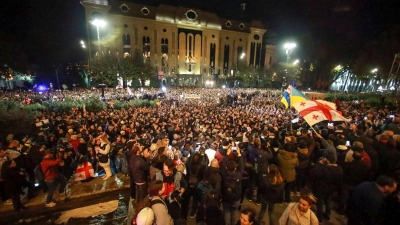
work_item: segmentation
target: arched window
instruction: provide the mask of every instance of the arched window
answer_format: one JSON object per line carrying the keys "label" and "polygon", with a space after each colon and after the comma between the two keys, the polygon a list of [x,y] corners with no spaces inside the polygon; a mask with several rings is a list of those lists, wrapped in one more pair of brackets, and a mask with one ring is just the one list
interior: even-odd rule
{"label": "arched window", "polygon": [[129,33],[126,37],[127,46],[128,45],[132,44],[131,43],[130,36]]}

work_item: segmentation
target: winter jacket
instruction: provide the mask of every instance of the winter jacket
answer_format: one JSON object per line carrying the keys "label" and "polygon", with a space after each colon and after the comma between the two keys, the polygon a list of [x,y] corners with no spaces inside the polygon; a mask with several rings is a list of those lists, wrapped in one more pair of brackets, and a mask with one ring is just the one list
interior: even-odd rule
{"label": "winter jacket", "polygon": [[298,170],[299,169],[306,169],[308,166],[310,161],[311,151],[310,152],[308,148],[298,148],[297,150],[297,154],[299,162]]}
{"label": "winter jacket", "polygon": [[220,168],[208,167],[207,172],[208,172],[212,175],[209,176],[209,183],[213,188],[213,189],[219,193],[221,192],[222,179],[221,174]]}
{"label": "winter jacket", "polygon": [[45,176],[45,181],[47,181],[55,179],[59,174],[59,170],[58,166],[63,158],[59,157],[56,159],[50,159],[44,158],[41,163],[41,168]]}
{"label": "winter jacket", "polygon": [[[240,198],[241,191],[242,187],[243,174],[244,170],[244,166],[243,157],[241,156],[238,157],[238,162],[239,160],[238,166],[237,166],[235,171],[228,171],[226,165],[227,167],[228,160],[228,156],[227,156],[223,159],[221,167],[221,174],[224,182],[227,182],[227,180],[233,180],[237,181],[237,184],[235,188],[236,190],[236,199],[239,200]],[[222,190],[222,196],[224,196],[224,190]],[[225,185],[224,183],[223,188]]]}
{"label": "winter jacket", "polygon": [[322,191],[327,192],[331,192],[336,191],[341,187],[343,180],[343,169],[335,164],[328,164],[330,165],[318,163],[317,164],[311,171],[311,177],[313,185],[312,191],[317,192]]}
{"label": "winter jacket", "polygon": [[296,153],[288,152],[289,151],[280,150],[278,154],[278,163],[281,174],[283,179],[287,182],[291,182],[295,180],[296,174],[295,168],[299,165],[299,161]]}
{"label": "winter jacket", "polygon": [[129,164],[131,174],[135,183],[144,183],[148,181],[148,173],[150,169],[150,164],[144,159],[141,156],[135,155],[131,157],[131,160]]}
{"label": "winter jacket", "polygon": [[363,182],[368,181],[371,179],[371,168],[363,163],[361,160],[353,160],[352,162],[348,162],[344,163],[343,167],[344,177],[344,183],[346,184],[354,187]]}
{"label": "winter jacket", "polygon": [[271,184],[270,182],[267,174],[263,174],[262,176],[259,176],[259,184],[258,191],[259,191],[262,198],[267,202],[273,204],[279,203],[283,202],[284,190],[285,183],[283,182],[279,184]]}

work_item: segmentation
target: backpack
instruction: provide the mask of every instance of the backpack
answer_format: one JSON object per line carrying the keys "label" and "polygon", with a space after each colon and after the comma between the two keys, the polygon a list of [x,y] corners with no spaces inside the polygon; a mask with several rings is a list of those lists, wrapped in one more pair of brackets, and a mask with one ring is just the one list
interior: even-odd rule
{"label": "backpack", "polygon": [[159,199],[157,199],[151,201],[149,206],[147,207],[145,207],[139,211],[136,217],[136,220],[132,220],[132,224],[135,225],[155,225],[156,223],[156,219],[155,214],[152,208],[153,205],[158,204],[162,204],[166,206],[167,208],[166,203]]}
{"label": "backpack", "polygon": [[36,166],[33,171],[34,173],[34,177],[39,181],[43,181],[45,179],[45,175],[41,168],[41,164],[40,164]]}
{"label": "backpack", "polygon": [[200,203],[204,203],[205,198],[206,194],[213,190],[213,186],[208,183],[203,182],[205,181],[200,181],[197,185],[196,189],[196,193],[200,202]]}
{"label": "backpack", "polygon": [[192,173],[192,168],[190,168],[190,172],[191,172],[189,177],[188,186],[188,187],[193,189],[196,188],[199,182],[198,176],[197,176],[200,169],[202,165],[200,164],[199,163],[196,173]]}
{"label": "backpack", "polygon": [[224,181],[222,193],[223,193],[223,202],[225,202],[229,204],[233,204],[240,198],[240,194],[239,185],[238,185],[240,181],[236,177],[235,179],[229,178]]}

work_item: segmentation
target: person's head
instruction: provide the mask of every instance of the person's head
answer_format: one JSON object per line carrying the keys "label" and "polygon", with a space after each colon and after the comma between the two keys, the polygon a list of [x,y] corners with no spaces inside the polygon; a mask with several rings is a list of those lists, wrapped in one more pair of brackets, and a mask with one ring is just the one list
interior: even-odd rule
{"label": "person's head", "polygon": [[240,220],[240,224],[243,225],[251,225],[255,221],[256,213],[254,209],[250,208],[245,208],[241,210]]}
{"label": "person's head", "polygon": [[104,134],[100,136],[100,141],[103,143],[111,144],[110,143],[108,139],[108,136],[105,134]]}
{"label": "person's head", "polygon": [[352,150],[354,151],[361,152],[363,151],[363,143],[358,141],[355,141],[352,146]]}
{"label": "person's head", "polygon": [[262,147],[261,146],[261,142],[260,138],[255,138],[254,141],[254,146],[258,148]]}
{"label": "person's head", "polygon": [[300,197],[299,201],[298,208],[300,211],[305,213],[311,208],[312,204],[317,202],[317,200],[314,195],[310,194],[302,194]]}
{"label": "person's head", "polygon": [[193,155],[191,163],[196,164],[200,164],[202,159],[201,154],[198,152],[197,152]]}
{"label": "person's head", "polygon": [[165,190],[165,188],[163,182],[164,181],[158,180],[154,181],[149,183],[148,191],[148,195],[151,197],[155,196],[159,196],[163,194]]}
{"label": "person's head", "polygon": [[301,149],[303,149],[307,148],[307,143],[303,140],[302,139],[299,143],[298,147]]}
{"label": "person's head", "polygon": [[386,194],[387,195],[389,195],[395,191],[397,187],[397,183],[396,180],[390,177],[382,175],[377,178],[375,182],[376,182],[377,186],[378,185],[382,192]]}
{"label": "person's head", "polygon": [[173,175],[174,164],[173,160],[172,160],[168,158],[168,159],[165,160],[163,166],[163,173],[168,177]]}
{"label": "person's head", "polygon": [[53,156],[53,152],[50,150],[45,150],[44,154],[44,158],[52,158]]}
{"label": "person's head", "polygon": [[167,152],[167,148],[165,147],[161,147],[159,148],[158,149],[158,155],[165,155]]}
{"label": "person's head", "polygon": [[270,164],[267,169],[267,173],[268,173],[271,184],[279,184],[283,182],[283,178],[282,177],[279,169],[276,165],[272,164]]}

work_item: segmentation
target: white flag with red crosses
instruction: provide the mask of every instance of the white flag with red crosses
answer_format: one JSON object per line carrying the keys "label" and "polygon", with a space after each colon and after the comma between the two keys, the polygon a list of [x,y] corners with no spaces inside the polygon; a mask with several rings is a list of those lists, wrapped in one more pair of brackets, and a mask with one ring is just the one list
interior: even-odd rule
{"label": "white flag with red crosses", "polygon": [[317,123],[328,120],[329,121],[347,121],[349,120],[342,116],[340,112],[336,110],[336,107],[334,103],[321,100],[306,100],[299,102],[295,103],[292,105],[299,113],[310,126],[312,126]]}

